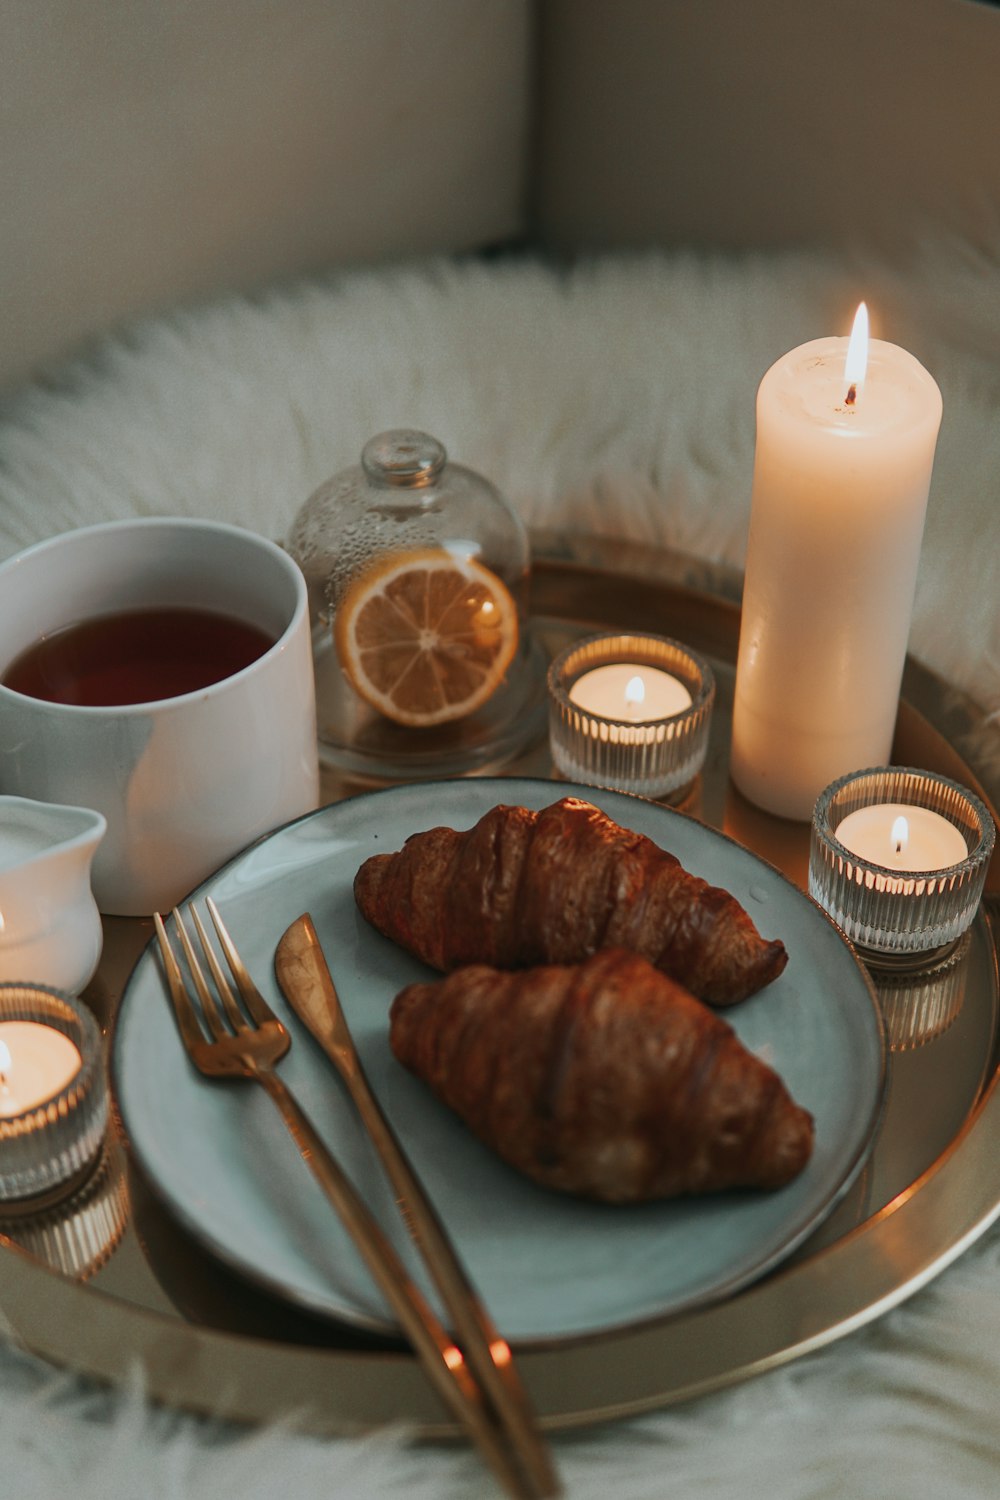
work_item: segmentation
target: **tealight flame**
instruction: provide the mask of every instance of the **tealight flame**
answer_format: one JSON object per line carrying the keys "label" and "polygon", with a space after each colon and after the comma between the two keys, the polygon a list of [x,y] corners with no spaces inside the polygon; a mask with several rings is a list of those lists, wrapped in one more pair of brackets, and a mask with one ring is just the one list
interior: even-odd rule
{"label": "tealight flame", "polygon": [[10,1068],[12,1061],[10,1052],[6,1043],[0,1040],[0,1083],[5,1083],[5,1075]]}
{"label": "tealight flame", "polygon": [[856,313],[845,360],[844,379],[848,386],[845,402],[846,406],[852,406],[856,403],[859,392],[863,388],[867,370],[869,346],[869,318],[866,304],[863,300],[859,305]]}
{"label": "tealight flame", "polygon": [[895,854],[900,855],[904,853],[908,844],[909,830],[908,820],[903,816],[898,816],[892,825],[890,837]]}
{"label": "tealight flame", "polygon": [[644,680],[641,676],[637,675],[629,679],[625,688],[625,702],[630,709],[641,705],[644,700],[646,693]]}

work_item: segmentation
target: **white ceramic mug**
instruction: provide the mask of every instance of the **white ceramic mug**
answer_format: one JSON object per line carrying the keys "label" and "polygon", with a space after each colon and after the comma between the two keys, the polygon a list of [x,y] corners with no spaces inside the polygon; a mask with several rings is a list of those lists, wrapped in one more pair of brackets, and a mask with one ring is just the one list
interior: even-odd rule
{"label": "white ceramic mug", "polygon": [[313,669],[305,582],[297,565],[277,545],[240,527],[192,518],[143,518],[80,528],[39,543],[0,565],[0,678],[18,656],[44,635],[80,620],[130,609],[181,606],[213,610],[259,626],[276,642],[248,666],[201,690],[146,703],[107,707],[78,706],[39,700],[0,684],[0,793],[93,808],[107,820],[107,832],[94,860],[92,879],[97,905],[105,914],[144,915],[171,907],[217,867],[257,836],[317,806],[318,772]]}

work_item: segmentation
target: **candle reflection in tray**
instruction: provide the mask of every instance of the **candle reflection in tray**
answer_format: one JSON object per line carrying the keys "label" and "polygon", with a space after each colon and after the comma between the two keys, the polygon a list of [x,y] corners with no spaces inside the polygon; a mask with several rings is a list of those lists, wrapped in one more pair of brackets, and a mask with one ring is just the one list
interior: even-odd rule
{"label": "candle reflection in tray", "polygon": [[968,978],[970,936],[967,931],[946,956],[922,969],[903,971],[872,971],[891,1051],[900,1052],[922,1046],[940,1036],[955,1022],[963,1006]]}
{"label": "candle reflection in tray", "polygon": [[64,1201],[47,1208],[13,1214],[13,1205],[0,1205],[0,1239],[6,1238],[50,1268],[79,1281],[90,1280],[107,1263],[121,1241],[128,1219],[128,1197],[122,1151],[116,1142],[110,1140],[93,1172],[82,1185]]}

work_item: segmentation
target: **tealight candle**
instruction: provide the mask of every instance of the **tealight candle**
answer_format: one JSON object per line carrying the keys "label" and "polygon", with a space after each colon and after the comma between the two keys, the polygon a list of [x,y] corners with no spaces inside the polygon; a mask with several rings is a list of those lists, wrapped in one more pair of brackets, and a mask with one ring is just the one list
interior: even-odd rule
{"label": "tealight candle", "polygon": [[55,989],[37,985],[1,984],[0,989],[0,1209],[7,1213],[12,1204],[44,1205],[56,1192],[70,1192],[92,1169],[104,1139],[109,1112],[100,1029],[89,1010]]}
{"label": "tealight candle", "polygon": [[940,871],[961,863],[969,856],[965,837],[954,824],[931,809],[902,803],[889,803],[860,808],[843,819],[835,830],[837,839],[849,851],[869,861],[894,870],[909,872],[927,872]]}
{"label": "tealight candle", "polygon": [[11,1020],[0,1023],[0,1115],[9,1117],[38,1107],[62,1091],[80,1071],[82,1054],[69,1037],[49,1026],[32,1021]]}
{"label": "tealight candle", "polygon": [[734,705],[731,774],[739,790],[755,805],[789,819],[808,819],[820,790],[854,767],[884,763],[890,756],[942,403],[937,383],[907,350],[868,337],[863,303],[851,338],[816,339],[785,354],[764,375],[757,394],[757,437]]}
{"label": "tealight candle", "polygon": [[624,634],[589,637],[568,647],[553,660],[548,674],[551,753],[556,771],[574,781],[657,797],[681,797],[696,777],[704,761],[715,689],[713,671],[704,659],[667,636]]}
{"label": "tealight candle", "polygon": [[647,723],[675,716],[691,706],[691,694],[678,678],[658,668],[647,665],[615,662],[594,668],[585,673],[572,684],[569,693],[570,700],[591,714],[626,723]]}
{"label": "tealight candle", "polygon": [[925,958],[954,943],[968,929],[978,908],[995,839],[993,819],[980,798],[947,778],[908,767],[885,767],[850,773],[824,789],[815,806],[810,849],[809,891],[869,959],[881,964]]}

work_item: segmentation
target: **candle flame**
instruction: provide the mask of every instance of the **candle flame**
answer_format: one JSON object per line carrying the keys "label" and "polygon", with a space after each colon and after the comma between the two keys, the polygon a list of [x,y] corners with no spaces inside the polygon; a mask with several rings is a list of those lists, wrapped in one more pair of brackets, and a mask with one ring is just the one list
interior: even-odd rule
{"label": "candle flame", "polygon": [[903,816],[898,816],[892,826],[890,837],[892,842],[895,854],[900,855],[905,851],[908,843],[909,831],[908,820]]}
{"label": "candle flame", "polygon": [[866,303],[862,300],[857,309],[845,359],[844,379],[848,386],[845,404],[852,407],[855,403],[859,393],[863,388],[867,370],[869,347],[869,317]]}
{"label": "candle flame", "polygon": [[646,693],[644,680],[641,676],[637,675],[628,680],[625,689],[625,697],[626,705],[630,708],[638,706],[644,701]]}
{"label": "candle flame", "polygon": [[0,1081],[5,1073],[9,1070],[12,1061],[9,1049],[5,1042],[0,1041]]}

